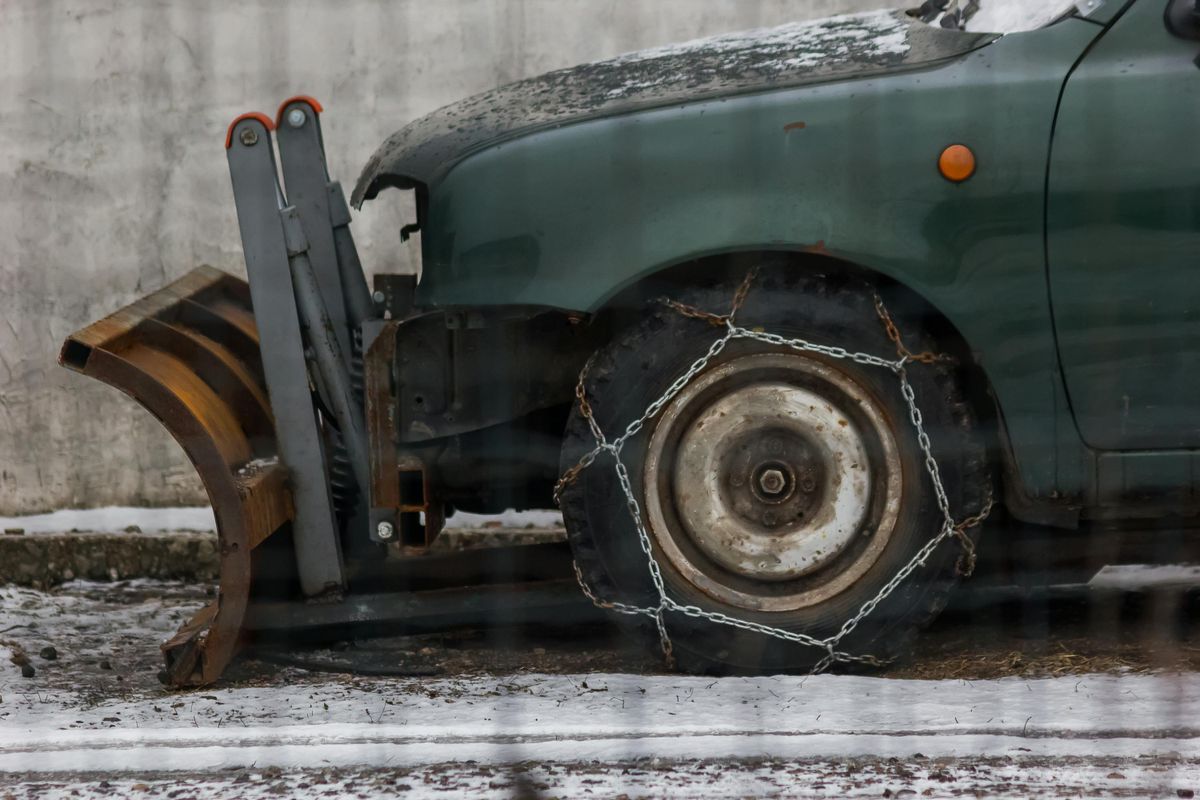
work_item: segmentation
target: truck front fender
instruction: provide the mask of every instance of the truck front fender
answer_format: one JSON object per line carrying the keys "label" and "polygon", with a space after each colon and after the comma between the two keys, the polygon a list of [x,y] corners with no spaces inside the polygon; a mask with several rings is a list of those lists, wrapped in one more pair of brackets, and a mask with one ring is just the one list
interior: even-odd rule
{"label": "truck front fender", "polygon": [[[818,250],[888,276],[925,298],[960,330],[994,388],[1026,486],[1033,497],[1083,489],[1085,457],[1062,397],[1046,287],[1042,197],[1056,100],[1069,69],[1101,28],[1072,18],[1045,29],[1009,36],[949,62],[897,74],[744,95],[582,122],[503,143],[469,157],[430,187],[424,233],[424,270],[418,300],[433,305],[525,304],[593,312],[631,285],[668,266],[713,254],[751,250]],[[963,183],[950,182],[938,172],[939,155],[951,144],[967,144],[977,157],[977,173]]]}

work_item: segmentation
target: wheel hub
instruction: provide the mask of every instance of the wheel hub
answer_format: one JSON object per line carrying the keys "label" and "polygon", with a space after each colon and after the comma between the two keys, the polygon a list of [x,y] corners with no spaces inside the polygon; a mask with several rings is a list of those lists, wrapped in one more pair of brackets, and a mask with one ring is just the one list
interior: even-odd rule
{"label": "wheel hub", "polygon": [[[728,492],[731,510],[751,524],[760,524],[766,528],[774,530],[792,523],[811,513],[822,500],[826,469],[820,455],[805,437],[781,426],[766,425],[742,425],[749,429],[728,449],[724,458],[719,459],[720,482]],[[776,387],[776,393],[786,393],[787,387]],[[754,408],[755,402],[746,402],[746,407]],[[710,426],[706,429],[712,434],[716,426]],[[746,392],[762,392],[760,387]],[[742,398],[732,398],[733,403],[739,403]]]}
{"label": "wheel hub", "polygon": [[758,354],[736,358],[698,377],[665,409],[652,437],[646,463],[646,501],[651,531],[670,562],[688,580],[712,596],[745,607],[768,610],[802,607],[847,587],[873,563],[895,524],[900,474],[895,440],[870,394],[839,371],[816,359],[791,354]]}
{"label": "wheel hub", "polygon": [[805,388],[767,381],[732,390],[709,405],[684,433],[673,481],[677,509],[682,522],[699,548],[728,570],[759,580],[786,580],[812,572],[836,556],[860,529],[872,490],[866,450],[856,426],[820,396]]}
{"label": "wheel hub", "polygon": [[757,483],[763,496],[772,500],[790,493],[793,480],[790,473],[785,475],[784,469],[779,467],[761,467],[758,472]]}

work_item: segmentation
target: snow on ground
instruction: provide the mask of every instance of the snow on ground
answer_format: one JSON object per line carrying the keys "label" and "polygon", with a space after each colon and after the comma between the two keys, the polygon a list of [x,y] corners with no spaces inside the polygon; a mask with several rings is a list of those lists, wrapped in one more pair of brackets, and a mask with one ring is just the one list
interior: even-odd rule
{"label": "snow on ground", "polygon": [[907,764],[871,759],[727,762],[703,760],[677,761],[645,760],[616,767],[593,762],[528,764],[505,766],[451,764],[375,770],[312,769],[303,771],[253,769],[222,773],[158,775],[78,781],[74,776],[37,776],[9,786],[19,797],[107,799],[113,797],[183,797],[198,800],[222,800],[233,797],[256,800],[281,796],[363,798],[402,795],[407,798],[651,797],[656,798],[841,797],[1187,797],[1197,784],[1196,764],[1174,759],[1076,759],[1051,762],[1039,758],[954,760],[925,758]]}
{"label": "snow on ground", "polygon": [[[157,644],[206,599],[206,588],[149,580],[106,585],[75,581],[51,592],[0,586],[0,648],[25,651],[38,673],[25,679],[13,665],[0,662],[0,773],[56,771],[65,765],[92,771],[194,770],[256,765],[292,769],[319,763],[342,768],[416,766],[453,761],[486,763],[600,761],[773,758],[894,757],[961,757],[1134,758],[1155,755],[1200,758],[1200,673],[1072,675],[1058,678],[924,681],[860,676],[713,678],[653,674],[563,673],[464,674],[453,678],[366,678],[306,673],[292,669],[232,676],[219,686],[193,692],[171,692],[156,684]],[[58,650],[53,660],[39,656],[46,645]]]}
{"label": "snow on ground", "polygon": [[487,526],[513,528],[559,528],[563,526],[561,513],[555,510],[540,510],[518,511],[509,510],[500,514],[492,515],[471,514],[466,512],[457,512],[446,521],[446,527],[451,530],[456,529],[481,528]]}
{"label": "snow on ground", "polygon": [[[216,528],[215,518],[210,507],[157,508],[107,507],[94,509],[76,509],[60,510],[46,514],[11,517],[0,517],[0,529],[20,529],[29,534],[71,532],[121,532],[134,525],[141,531],[149,533],[176,531],[214,532]],[[550,510],[510,511],[495,515],[482,515],[459,512],[447,521],[447,529],[481,528],[487,525],[520,528],[532,527],[539,528],[561,527],[563,521],[559,512]]]}
{"label": "snow on ground", "polygon": [[84,771],[193,770],[238,767],[399,767],[453,762],[491,763],[705,759],[895,757],[1136,757],[1154,755],[1200,759],[1200,675],[1095,675],[1035,680],[957,681],[905,681],[849,676],[726,678],[671,676],[525,674],[505,678],[296,680],[285,685],[228,687],[183,694],[158,693],[102,699],[74,697],[68,689],[43,694],[12,678],[0,682],[0,772],[51,772],[69,766]]}
{"label": "snow on ground", "polygon": [[[1039,679],[918,681],[858,676],[723,678],[589,672],[586,658],[559,674],[523,672],[461,675],[453,678],[392,678],[313,674],[290,668],[236,670],[222,685],[189,692],[166,691],[153,680],[159,658],[156,645],[207,599],[211,587],[149,581],[97,584],[75,581],[49,592],[0,586],[0,798],[172,797],[176,798],[361,797],[402,794],[415,797],[726,797],[987,796],[1182,796],[1200,790],[1200,673],[1077,675]],[[1108,568],[1092,582],[1097,589],[1196,584],[1200,567]],[[37,676],[24,679],[8,658],[19,651],[28,654]],[[46,644],[58,648],[55,660],[39,656]]]}
{"label": "snow on ground", "polygon": [[118,533],[134,525],[143,532],[152,533],[179,531],[214,532],[216,528],[212,509],[207,507],[161,508],[107,507],[92,509],[64,509],[44,514],[13,517],[0,517],[0,529],[22,529],[26,534],[72,532]]}
{"label": "snow on ground", "polygon": [[1107,566],[1101,569],[1087,584],[1090,589],[1125,590],[1161,589],[1194,586],[1200,585],[1200,565],[1186,564],[1175,565],[1129,565]]}
{"label": "snow on ground", "polygon": [[304,793],[355,796],[355,790],[414,787],[418,797],[458,792],[505,797],[526,785],[551,787],[554,795],[744,796],[782,790],[801,796],[881,796],[884,791],[1003,794],[1140,794],[1200,788],[1200,675],[1089,676],[1036,680],[918,682],[839,676],[710,679],[672,676],[532,675],[448,680],[296,678],[284,685],[231,687],[85,701],[63,691],[45,695],[11,680],[1,681],[0,768],[27,795],[60,797],[84,787],[83,797],[190,788],[189,796],[209,797]]}
{"label": "snow on ground", "polygon": [[[156,641],[175,629],[182,615],[204,598],[204,588],[141,580],[116,591],[77,581],[53,592],[0,587],[0,645],[21,645],[38,669],[32,680],[0,661],[0,797],[265,797],[274,795],[352,797],[402,793],[418,796],[576,796],[734,797],[772,794],[833,797],[919,794],[995,796],[1159,796],[1200,790],[1200,673],[1111,674],[1029,679],[915,681],[859,676],[725,678],[599,673],[464,674],[453,678],[373,678],[307,673],[290,668],[233,675],[221,685],[190,692],[168,691],[155,683]],[[59,649],[52,662],[37,655],[47,641]]]}

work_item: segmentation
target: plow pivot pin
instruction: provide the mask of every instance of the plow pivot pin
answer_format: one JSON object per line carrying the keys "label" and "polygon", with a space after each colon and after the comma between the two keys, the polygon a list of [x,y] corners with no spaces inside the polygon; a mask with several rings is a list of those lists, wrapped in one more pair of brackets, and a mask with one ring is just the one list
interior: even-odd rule
{"label": "plow pivot pin", "polygon": [[305,124],[307,117],[303,109],[299,108],[292,108],[287,115],[287,121],[290,126],[294,128],[299,128]]}
{"label": "plow pivot pin", "polygon": [[377,535],[380,540],[387,541],[392,539],[395,534],[395,527],[390,521],[380,521],[377,526]]}
{"label": "plow pivot pin", "polygon": [[258,135],[256,131],[251,128],[244,128],[241,133],[240,136],[241,143],[246,146],[252,146],[258,143]]}

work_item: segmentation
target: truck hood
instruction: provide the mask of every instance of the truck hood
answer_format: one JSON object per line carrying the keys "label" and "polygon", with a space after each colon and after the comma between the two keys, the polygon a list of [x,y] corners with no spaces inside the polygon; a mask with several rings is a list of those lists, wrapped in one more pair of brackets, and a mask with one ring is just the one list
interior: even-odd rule
{"label": "truck hood", "polygon": [[880,11],[726,35],[634,53],[608,60],[552,72],[505,86],[445,107],[393,133],[368,162],[351,197],[356,208],[386,187],[410,188],[431,184],[462,158],[496,143],[539,130],[595,118],[694,101],[903,69],[961,55],[996,38],[994,34],[968,33],[926,25],[900,12]]}

